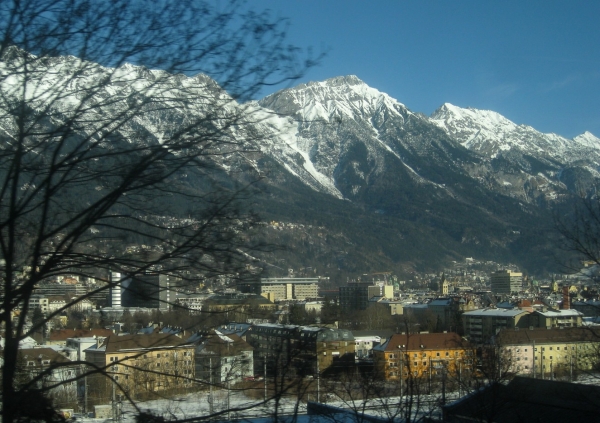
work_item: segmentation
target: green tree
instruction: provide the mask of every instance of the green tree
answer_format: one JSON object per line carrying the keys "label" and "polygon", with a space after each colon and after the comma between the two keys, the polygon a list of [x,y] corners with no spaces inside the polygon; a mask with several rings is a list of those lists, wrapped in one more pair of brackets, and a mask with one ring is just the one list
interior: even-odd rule
{"label": "green tree", "polygon": [[340,308],[338,304],[334,302],[327,298],[322,307],[320,316],[321,320],[321,323],[326,324],[332,324],[340,319]]}
{"label": "green tree", "polygon": [[289,323],[296,325],[304,325],[309,324],[309,316],[305,309],[302,306],[295,304],[289,306]]}

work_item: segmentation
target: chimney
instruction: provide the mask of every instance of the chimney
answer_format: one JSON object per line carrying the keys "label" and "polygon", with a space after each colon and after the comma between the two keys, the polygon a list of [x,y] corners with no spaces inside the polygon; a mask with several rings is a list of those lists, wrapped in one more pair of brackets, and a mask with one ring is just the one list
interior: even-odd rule
{"label": "chimney", "polygon": [[569,287],[567,286],[563,286],[562,297],[563,295],[562,308],[564,310],[569,310],[570,308],[570,304]]}

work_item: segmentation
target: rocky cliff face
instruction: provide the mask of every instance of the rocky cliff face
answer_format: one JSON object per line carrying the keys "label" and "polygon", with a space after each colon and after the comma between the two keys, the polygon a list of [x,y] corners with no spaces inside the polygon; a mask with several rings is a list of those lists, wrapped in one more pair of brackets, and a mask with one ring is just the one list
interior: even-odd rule
{"label": "rocky cliff face", "polygon": [[[210,153],[211,165],[197,175],[187,175],[190,189],[207,183],[194,180],[212,169],[211,177],[238,183],[263,175],[262,189],[255,193],[256,208],[268,219],[320,225],[332,243],[309,259],[338,263],[341,251],[383,269],[407,261],[417,265],[468,256],[487,257],[539,266],[551,242],[538,236],[540,228],[550,226],[550,208],[575,192],[590,190],[597,178],[600,159],[600,140],[588,132],[570,141],[555,134],[541,134],[528,126],[516,125],[495,112],[463,109],[446,103],[430,117],[413,112],[390,96],[370,87],[353,75],[305,84],[270,95],[256,103],[237,104],[214,81],[202,75],[190,77],[130,66],[112,69],[66,57],[39,63],[38,79],[29,82],[40,89],[60,85],[59,96],[49,110],[33,96],[27,103],[35,113],[46,113],[52,119],[66,119],[84,94],[89,94],[90,114],[101,112],[104,117],[124,112],[126,102],[141,102],[140,112],[114,133],[118,142],[161,143],[188,121],[202,115],[208,124],[222,124],[233,117],[244,125],[232,125],[222,132],[218,141],[201,147]],[[21,86],[17,79],[1,78],[0,87],[6,100]],[[0,73],[4,74],[20,57],[3,57]],[[0,123],[6,135],[12,131],[10,116],[5,116]],[[80,132],[89,134],[98,128],[88,126],[80,119]],[[523,257],[524,251],[535,251],[534,256]]]}

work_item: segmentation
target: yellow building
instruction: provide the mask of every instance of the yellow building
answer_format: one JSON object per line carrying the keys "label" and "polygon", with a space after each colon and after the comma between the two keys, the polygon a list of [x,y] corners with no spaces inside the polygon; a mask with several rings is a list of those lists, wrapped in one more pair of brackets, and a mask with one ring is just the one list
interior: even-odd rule
{"label": "yellow building", "polygon": [[373,357],[376,371],[387,380],[398,380],[402,374],[403,378],[441,375],[445,371],[447,375],[454,375],[461,371],[469,371],[473,368],[474,350],[470,345],[456,333],[401,334],[396,334],[383,344],[373,348]]}
{"label": "yellow building", "polygon": [[595,333],[591,328],[555,328],[551,329],[535,328],[535,329],[501,330],[496,339],[496,344],[507,371],[511,373],[529,375],[537,377],[570,377],[580,371],[588,371],[596,367],[600,359],[598,352],[600,347],[600,333]]}
{"label": "yellow building", "polygon": [[100,396],[110,391],[114,380],[117,391],[122,391],[134,397],[149,393],[168,391],[192,386],[195,372],[194,347],[174,335],[158,333],[147,335],[130,335],[120,336],[112,335],[85,350],[86,360],[99,368],[104,368],[108,377],[102,375],[94,379],[95,388]]}
{"label": "yellow building", "polygon": [[441,375],[445,371],[447,375],[453,375],[463,370],[467,371],[473,369],[474,349],[456,333],[432,333],[430,334],[395,334],[385,343],[373,349],[375,367],[379,374],[387,380],[398,380],[402,374],[403,378]]}

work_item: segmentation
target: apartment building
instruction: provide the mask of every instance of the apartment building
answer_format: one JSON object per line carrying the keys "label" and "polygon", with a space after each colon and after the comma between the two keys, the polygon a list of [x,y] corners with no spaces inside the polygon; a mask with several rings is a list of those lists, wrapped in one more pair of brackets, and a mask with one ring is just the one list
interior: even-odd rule
{"label": "apartment building", "polygon": [[[119,383],[119,389],[134,397],[147,393],[167,391],[177,388],[192,386],[195,370],[194,358],[195,354],[194,347],[173,334],[153,333],[148,335],[128,335],[120,336],[112,335],[85,350],[86,360],[98,367],[105,368],[111,378]],[[105,377],[99,382],[105,386],[96,386],[101,392],[107,392],[112,384],[111,379]]]}
{"label": "apartment building", "polygon": [[259,324],[251,326],[246,335],[247,342],[255,348],[254,362],[255,366],[255,374],[264,374],[264,365],[267,364],[267,374],[276,371],[285,371],[292,375],[315,375],[339,365],[341,367],[354,362],[355,346],[354,338],[350,330],[304,326],[271,324]]}
{"label": "apartment building", "polygon": [[444,372],[448,375],[455,375],[463,371],[469,371],[473,369],[475,352],[469,343],[455,333],[430,333],[426,334],[395,334],[388,341],[381,345],[373,348],[374,365],[377,372],[386,380],[395,380],[411,378],[419,378],[427,376],[439,376]]}
{"label": "apartment building", "polygon": [[490,338],[503,329],[525,328],[529,326],[529,321],[527,317],[531,312],[517,308],[510,309],[494,308],[488,308],[469,311],[462,314],[464,334],[472,344],[480,344],[489,342]]}
{"label": "apartment building", "polygon": [[32,388],[44,388],[49,389],[48,395],[59,403],[66,404],[77,404],[77,385],[76,380],[79,373],[79,366],[71,363],[70,359],[51,348],[24,348],[18,350],[18,362],[17,371],[18,377],[22,377],[30,380],[41,375],[43,375]]}
{"label": "apartment building", "polygon": [[541,328],[555,328],[576,327],[580,327],[582,324],[583,313],[577,310],[571,309],[549,309],[545,308],[543,309],[534,311],[529,317],[530,326]]}
{"label": "apartment building", "polygon": [[234,384],[254,375],[253,352],[255,349],[236,334],[225,334],[218,330],[212,330],[202,333],[196,333],[186,340],[190,344],[195,346],[195,373],[197,378],[212,384]]}
{"label": "apartment building", "polygon": [[589,328],[536,328],[532,329],[503,330],[497,335],[495,345],[498,350],[498,356],[503,362],[502,366],[510,373],[526,375],[542,378],[552,378],[557,377],[572,378],[582,371],[588,371],[596,367],[600,360],[599,350],[600,344],[600,331]]}

